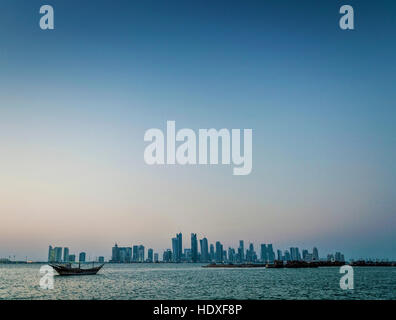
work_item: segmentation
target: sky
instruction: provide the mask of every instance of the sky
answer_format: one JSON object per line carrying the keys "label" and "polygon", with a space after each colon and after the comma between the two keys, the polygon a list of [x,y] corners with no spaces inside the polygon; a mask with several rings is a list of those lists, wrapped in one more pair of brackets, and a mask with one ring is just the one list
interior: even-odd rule
{"label": "sky", "polygon": [[[171,237],[182,231],[185,249],[190,246],[190,233],[237,248],[239,239],[256,244],[273,243],[275,249],[318,247],[321,256],[341,250],[347,258],[370,257],[396,259],[396,89],[396,52],[394,15],[396,8],[394,1],[200,1],[74,1],[2,0],[0,6],[0,257],[14,256],[18,259],[46,260],[49,245],[69,247],[72,254],[84,251],[92,258],[103,254],[108,259],[115,241],[122,246],[142,244],[160,253],[171,246]],[[166,120],[176,120],[176,129],[191,128],[197,132],[200,128],[253,129],[253,171],[247,176],[232,176],[232,165],[149,166],[144,161],[144,132],[151,128],[166,129]],[[355,12],[355,31],[344,31],[339,28],[339,8],[344,4],[352,5]],[[43,31],[39,26],[39,7],[44,4],[52,5],[55,12],[55,29]]]}

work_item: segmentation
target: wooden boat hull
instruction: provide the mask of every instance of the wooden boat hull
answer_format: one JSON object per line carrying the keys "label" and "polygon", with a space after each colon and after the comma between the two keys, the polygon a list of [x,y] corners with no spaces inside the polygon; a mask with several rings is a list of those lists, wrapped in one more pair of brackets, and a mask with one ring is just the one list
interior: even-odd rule
{"label": "wooden boat hull", "polygon": [[84,275],[95,275],[102,268],[104,264],[101,265],[97,267],[89,268],[85,269],[77,268],[73,268],[60,265],[50,264],[51,267],[54,268],[57,273],[62,276]]}

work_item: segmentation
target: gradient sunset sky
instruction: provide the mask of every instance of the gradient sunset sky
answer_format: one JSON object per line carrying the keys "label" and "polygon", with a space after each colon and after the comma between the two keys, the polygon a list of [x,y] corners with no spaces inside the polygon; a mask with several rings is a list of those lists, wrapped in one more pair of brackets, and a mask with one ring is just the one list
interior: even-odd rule
{"label": "gradient sunset sky", "polygon": [[[394,22],[396,3],[391,1],[78,1],[3,0],[0,6],[0,257],[47,259],[48,245],[69,247],[72,254],[85,250],[90,257],[109,256],[114,243],[124,246],[143,244],[160,253],[171,246],[171,237],[180,230],[184,236],[184,246],[189,248],[191,232],[236,248],[240,239],[256,243],[272,243],[276,249],[319,247],[321,257],[338,249],[348,258],[373,257],[396,259],[396,26]],[[145,130],[152,128],[166,129],[166,120],[176,120],[176,129],[225,128],[253,128],[253,170],[249,176],[232,176],[232,166],[147,166],[143,160]],[[354,5],[356,30],[343,32],[338,25],[339,7],[344,4]],[[53,5],[55,12],[55,31],[42,31],[39,27],[39,7],[44,4]]]}

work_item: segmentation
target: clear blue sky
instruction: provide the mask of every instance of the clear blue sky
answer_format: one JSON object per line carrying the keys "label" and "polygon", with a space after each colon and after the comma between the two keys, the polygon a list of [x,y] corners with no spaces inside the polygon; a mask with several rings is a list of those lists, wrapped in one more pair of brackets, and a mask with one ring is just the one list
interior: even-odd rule
{"label": "clear blue sky", "polygon": [[[48,245],[68,246],[74,251],[84,250],[93,255],[108,255],[114,242],[124,245],[142,243],[160,252],[171,246],[170,237],[182,230],[188,247],[190,232],[237,247],[237,240],[273,243],[275,248],[319,246],[321,256],[335,250],[342,250],[347,257],[387,257],[395,259],[396,191],[396,27],[394,21],[395,1],[71,1],[3,0],[0,6],[0,256],[14,255],[45,259]],[[166,120],[175,120],[177,128],[253,128],[253,172],[247,177],[232,177],[232,167],[211,166],[171,167],[150,167],[143,162],[144,130],[156,127],[165,129]],[[343,32],[338,26],[341,4],[354,5],[356,30]],[[44,4],[52,4],[55,11],[55,31],[42,31],[39,27],[39,7]]]}

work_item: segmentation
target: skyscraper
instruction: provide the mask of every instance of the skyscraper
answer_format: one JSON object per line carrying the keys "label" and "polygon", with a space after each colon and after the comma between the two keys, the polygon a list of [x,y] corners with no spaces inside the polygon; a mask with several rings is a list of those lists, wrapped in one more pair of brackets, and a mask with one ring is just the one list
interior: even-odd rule
{"label": "skyscraper", "polygon": [[216,243],[216,259],[215,257],[216,262],[220,263],[223,262],[223,246],[218,240]]}
{"label": "skyscraper", "polygon": [[335,261],[338,262],[343,262],[345,261],[344,256],[341,252],[336,252],[335,255]]}
{"label": "skyscraper", "polygon": [[173,262],[177,262],[178,250],[178,242],[177,237],[173,237],[175,238],[172,238],[172,258]]}
{"label": "skyscraper", "polygon": [[65,247],[64,249],[63,260],[64,262],[68,262],[69,260],[69,248]]}
{"label": "skyscraper", "polygon": [[201,254],[201,262],[208,262],[209,260],[209,254],[208,241],[206,237],[204,237],[204,238],[200,240]]}
{"label": "skyscraper", "polygon": [[133,262],[137,262],[138,261],[139,253],[139,247],[136,245],[134,245],[133,248],[132,260]]}
{"label": "skyscraper", "polygon": [[55,252],[51,245],[49,246],[48,257],[48,262],[55,262]]}
{"label": "skyscraper", "polygon": [[293,261],[297,261],[301,260],[301,256],[299,252],[299,249],[296,247],[292,247],[290,248],[290,252],[291,260]]}
{"label": "skyscraper", "polygon": [[244,240],[240,240],[239,243],[238,254],[239,252],[241,262],[243,262],[245,260],[244,245]]}
{"label": "skyscraper", "polygon": [[81,252],[79,255],[79,262],[85,262],[86,260],[86,253],[85,252]]}
{"label": "skyscraper", "polygon": [[130,247],[119,247],[116,243],[115,245],[112,249],[112,257],[111,261],[117,263],[127,263],[131,262],[132,256],[132,248]]}
{"label": "skyscraper", "polygon": [[145,247],[142,245],[140,245],[138,249],[139,255],[138,261],[140,262],[144,262],[145,258]]}
{"label": "skyscraper", "polygon": [[274,263],[275,257],[275,253],[274,253],[272,244],[268,244],[267,246],[268,260],[269,263]]}
{"label": "skyscraper", "polygon": [[277,259],[278,261],[282,261],[283,260],[282,251],[278,249],[277,252]]}
{"label": "skyscraper", "polygon": [[315,247],[313,249],[313,254],[312,252],[313,258],[314,261],[318,261],[320,260],[319,257],[318,249]]}
{"label": "skyscraper", "polygon": [[198,246],[197,237],[196,233],[191,233],[191,260],[193,263],[198,262]]}
{"label": "skyscraper", "polygon": [[111,261],[114,262],[120,262],[120,254],[117,243],[116,243],[112,249],[112,257]]}
{"label": "skyscraper", "polygon": [[182,233],[176,234],[176,238],[172,238],[172,242],[173,260],[175,262],[181,262],[183,254],[182,249],[183,249],[182,242]]}
{"label": "skyscraper", "polygon": [[126,252],[126,257],[124,262],[126,262],[130,263],[132,259],[132,247],[127,247],[125,248]]}
{"label": "skyscraper", "polygon": [[177,261],[180,262],[182,258],[183,247],[182,242],[182,233],[178,233],[176,237],[177,237],[178,253],[177,257]]}
{"label": "skyscraper", "polygon": [[268,252],[266,244],[261,244],[261,252],[260,257],[262,262],[267,263],[268,261]]}
{"label": "skyscraper", "polygon": [[153,262],[153,250],[154,249],[150,248],[148,250],[148,256],[147,261],[149,262]]}
{"label": "skyscraper", "polygon": [[309,252],[307,251],[309,250],[303,249],[302,253],[302,257],[304,261],[307,261]]}
{"label": "skyscraper", "polygon": [[184,261],[188,261],[190,262],[192,261],[191,257],[192,259],[191,254],[191,249],[187,248],[185,248],[184,251],[183,259]]}
{"label": "skyscraper", "polygon": [[171,249],[168,249],[164,251],[163,256],[163,261],[165,262],[169,262],[173,261],[172,254],[172,253]]}
{"label": "skyscraper", "polygon": [[249,248],[246,252],[246,261],[250,262],[254,262],[256,259],[256,252],[255,254],[253,243],[251,243],[249,244]]}
{"label": "skyscraper", "polygon": [[294,248],[296,249],[297,259],[297,261],[300,261],[301,259],[301,255],[299,251],[299,248],[298,247]]}
{"label": "skyscraper", "polygon": [[232,263],[236,262],[235,249],[230,247],[229,246],[228,253],[228,261]]}
{"label": "skyscraper", "polygon": [[54,248],[55,256],[55,262],[56,262],[60,263],[62,260],[62,247],[56,247]]}
{"label": "skyscraper", "polygon": [[212,244],[210,244],[210,259],[211,261],[215,261],[215,254],[214,245]]}
{"label": "skyscraper", "polygon": [[290,252],[287,250],[285,250],[284,253],[284,260],[286,261],[290,261],[291,259]]}

